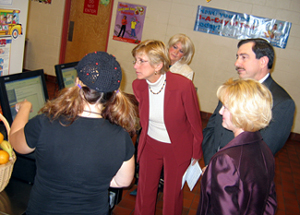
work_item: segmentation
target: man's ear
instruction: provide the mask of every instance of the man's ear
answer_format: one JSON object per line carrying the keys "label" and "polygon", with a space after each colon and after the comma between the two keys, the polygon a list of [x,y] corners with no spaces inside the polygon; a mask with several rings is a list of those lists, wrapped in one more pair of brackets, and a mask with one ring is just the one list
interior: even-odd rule
{"label": "man's ear", "polygon": [[260,62],[262,67],[268,67],[269,59],[267,56],[264,56],[260,58]]}

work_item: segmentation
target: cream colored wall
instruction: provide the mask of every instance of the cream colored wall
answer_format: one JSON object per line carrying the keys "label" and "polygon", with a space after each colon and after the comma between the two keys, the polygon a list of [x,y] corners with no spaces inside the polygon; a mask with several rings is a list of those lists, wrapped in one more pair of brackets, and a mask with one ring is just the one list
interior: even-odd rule
{"label": "cream colored wall", "polygon": [[52,0],[52,4],[44,4],[34,1],[29,1],[28,21],[27,32],[27,41],[25,50],[24,63],[24,68],[30,70],[43,69],[46,74],[55,76],[54,65],[58,64],[59,62],[61,39],[62,26],[64,11],[65,0]]}
{"label": "cream colored wall", "polygon": [[[141,0],[137,1],[127,0],[123,2],[140,4],[147,6],[147,9],[142,40],[149,39],[157,39],[167,42],[170,37],[177,33],[185,33],[192,39],[196,47],[196,52],[191,67],[195,70],[194,84],[198,89],[198,93],[201,109],[203,111],[212,113],[217,103],[217,99],[215,94],[218,86],[230,77],[237,78],[236,72],[233,65],[235,60],[236,47],[238,40],[193,31],[198,5],[245,13],[264,17],[275,18],[280,20],[292,22],[292,26],[288,43],[286,49],[275,48],[277,58],[274,71],[272,75],[276,81],[284,87],[294,99],[297,107],[300,105],[300,84],[298,84],[300,73],[298,66],[300,51],[300,0],[213,0],[209,3],[204,0]],[[54,65],[59,62],[59,58],[62,24],[65,0],[52,0],[52,5],[46,5],[33,1],[29,1],[29,5],[27,35],[28,40],[25,52],[24,63],[24,68],[32,70],[43,68],[46,74],[55,76]],[[130,52],[134,48],[133,44],[125,43],[112,40],[114,26],[115,24],[116,8],[118,1],[114,0],[114,5],[108,47],[108,52],[115,55],[122,66],[124,77],[122,83],[123,90],[132,94],[131,82],[136,78],[132,63],[133,59]],[[300,116],[297,112],[296,114],[293,132],[300,133]]]}
{"label": "cream colored wall", "polygon": [[[127,0],[123,2],[138,4],[147,6],[146,15],[142,40],[149,39],[159,39],[166,43],[171,36],[177,33],[184,33],[192,39],[196,47],[196,52],[193,60],[190,66],[195,72],[194,83],[198,90],[198,94],[200,105],[202,111],[212,113],[217,105],[216,90],[223,82],[232,77],[238,78],[234,66],[238,40],[199,32],[193,31],[198,5],[222,9],[242,13],[292,22],[292,27],[286,49],[275,48],[277,58],[274,71],[272,75],[277,82],[284,87],[293,98],[296,104],[296,108],[300,106],[300,86],[299,82],[300,78],[299,64],[300,48],[300,4],[299,0],[212,0],[208,3],[204,0],[138,0]],[[122,85],[123,90],[132,94],[131,82],[136,78],[132,63],[133,59],[131,52],[135,45],[112,40],[116,14],[116,10],[118,1],[115,1],[113,11],[108,48],[108,53],[114,54],[121,65],[123,70],[124,78]],[[292,131],[300,134],[300,114],[296,112],[294,124]]]}

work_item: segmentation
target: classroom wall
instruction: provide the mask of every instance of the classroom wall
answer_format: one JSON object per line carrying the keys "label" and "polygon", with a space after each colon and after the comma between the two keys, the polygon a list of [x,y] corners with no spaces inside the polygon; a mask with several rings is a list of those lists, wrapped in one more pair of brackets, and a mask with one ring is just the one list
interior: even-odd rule
{"label": "classroom wall", "polygon": [[50,4],[39,3],[38,1],[32,1],[30,0],[29,3],[28,19],[27,34],[27,40],[25,48],[24,64],[23,68],[30,70],[43,69],[46,74],[55,76],[54,64],[55,65],[59,63],[61,41],[62,27],[64,12],[65,0],[52,0],[52,3]]}
{"label": "classroom wall", "polygon": [[[300,72],[298,68],[298,64],[300,53],[300,4],[299,0],[212,0],[208,3],[204,0],[127,0],[123,2],[138,4],[147,6],[147,9],[142,40],[149,39],[158,39],[167,43],[168,39],[173,35],[177,33],[185,33],[192,39],[196,47],[196,52],[190,67],[195,70],[194,83],[198,90],[198,95],[200,103],[200,107],[202,111],[212,113],[217,105],[216,90],[222,83],[231,77],[236,78],[238,77],[234,68],[237,40],[229,38],[193,31],[198,5],[228,10],[246,14],[278,19],[284,21],[292,22],[292,26],[287,46],[285,49],[275,48],[277,58],[274,71],[272,75],[276,81],[286,89],[296,102],[296,107],[300,106],[300,85],[297,83],[300,77]],[[46,74],[55,76],[54,65],[59,62],[60,41],[65,0],[52,0],[52,5],[45,5],[34,1],[30,1],[29,9],[27,35],[28,41],[25,52],[25,58],[24,67],[31,70],[43,68]],[[123,79],[121,87],[125,92],[132,93],[131,83],[136,77],[132,62],[131,50],[135,47],[131,44],[112,40],[115,22],[117,3],[120,1],[114,0],[114,5],[107,51],[116,56],[122,67],[123,73]],[[292,131],[300,134],[300,115],[296,113],[294,125]]]}
{"label": "classroom wall", "polygon": [[[236,58],[237,44],[239,40],[199,32],[193,31],[198,5],[216,8],[263,17],[292,22],[292,27],[286,49],[275,48],[277,58],[272,76],[278,83],[286,89],[296,102],[296,107],[300,107],[300,86],[298,83],[300,79],[299,63],[300,49],[300,0],[211,0],[208,4],[206,0],[141,0],[137,1],[133,0],[127,0],[123,2],[147,6],[146,15],[142,40],[149,39],[156,39],[161,40],[167,43],[170,37],[177,33],[183,33],[189,36],[195,44],[196,50],[193,61],[190,66],[195,72],[194,83],[197,88],[201,111],[212,113],[217,105],[216,90],[221,84],[231,77],[238,78],[234,65]],[[130,52],[136,45],[112,40],[114,29],[117,5],[119,1],[114,0],[114,5],[108,47],[108,53],[114,54],[122,67],[124,78],[122,85],[123,90],[129,93],[132,93],[131,83],[136,77],[132,62],[133,58]],[[300,134],[300,114],[296,113],[295,121],[292,131]]]}

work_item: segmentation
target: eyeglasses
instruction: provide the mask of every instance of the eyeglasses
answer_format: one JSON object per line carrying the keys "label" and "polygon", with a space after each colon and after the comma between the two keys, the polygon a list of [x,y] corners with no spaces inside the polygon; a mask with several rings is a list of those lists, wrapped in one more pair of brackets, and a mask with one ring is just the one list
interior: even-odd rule
{"label": "eyeglasses", "polygon": [[140,65],[144,63],[148,62],[148,61],[141,59],[136,59],[138,60],[134,60],[133,63],[133,64],[137,64]]}

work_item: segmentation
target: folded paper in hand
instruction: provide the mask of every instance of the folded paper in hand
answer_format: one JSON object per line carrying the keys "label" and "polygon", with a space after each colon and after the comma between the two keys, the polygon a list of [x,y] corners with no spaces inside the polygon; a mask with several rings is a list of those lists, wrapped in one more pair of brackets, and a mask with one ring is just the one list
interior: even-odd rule
{"label": "folded paper in hand", "polygon": [[200,167],[198,162],[195,163],[197,164],[192,165],[194,159],[192,159],[190,164],[183,176],[182,181],[182,185],[181,189],[183,188],[185,181],[186,181],[190,189],[190,191],[192,191],[194,187],[202,173],[202,171]]}

